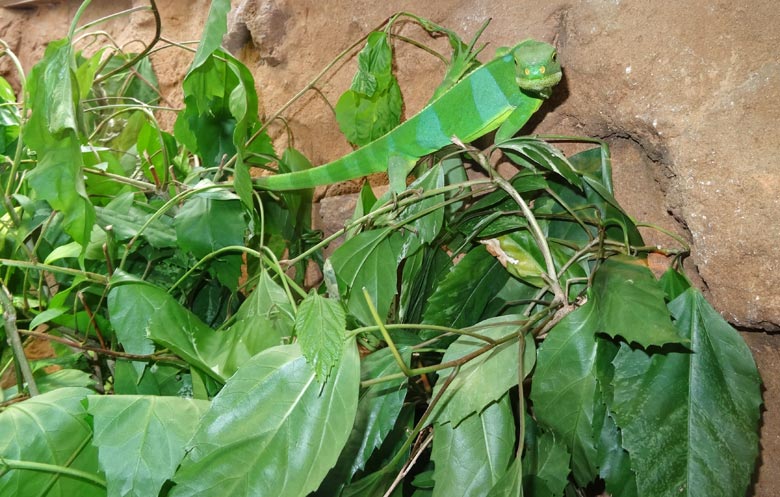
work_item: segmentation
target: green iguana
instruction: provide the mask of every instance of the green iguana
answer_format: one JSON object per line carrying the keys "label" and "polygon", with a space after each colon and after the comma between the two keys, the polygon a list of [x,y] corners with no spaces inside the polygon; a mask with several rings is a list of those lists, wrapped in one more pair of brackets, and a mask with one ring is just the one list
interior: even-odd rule
{"label": "green iguana", "polygon": [[502,141],[514,135],[540,107],[562,75],[554,46],[533,40],[525,40],[512,48],[499,50],[497,57],[472,71],[411,118],[376,140],[334,161],[318,167],[302,171],[261,177],[254,180],[255,187],[266,190],[296,190],[341,182],[388,170],[389,163],[403,163],[404,176],[410,172],[418,159],[452,143],[454,137],[464,143],[472,141],[497,128],[496,141]]}

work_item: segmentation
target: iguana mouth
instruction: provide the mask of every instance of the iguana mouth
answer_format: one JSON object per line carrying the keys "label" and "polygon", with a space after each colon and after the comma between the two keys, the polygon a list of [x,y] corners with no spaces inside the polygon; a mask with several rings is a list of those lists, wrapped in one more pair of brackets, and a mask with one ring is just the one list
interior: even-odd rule
{"label": "iguana mouth", "polygon": [[521,90],[538,92],[549,88],[559,83],[562,77],[562,72],[556,70],[556,72],[536,77],[530,79],[526,77],[516,77],[516,83]]}

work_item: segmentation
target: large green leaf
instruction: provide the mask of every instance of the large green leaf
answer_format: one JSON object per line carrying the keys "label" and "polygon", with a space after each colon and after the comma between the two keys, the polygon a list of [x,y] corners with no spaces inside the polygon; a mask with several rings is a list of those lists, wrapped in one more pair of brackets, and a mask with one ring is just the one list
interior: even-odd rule
{"label": "large green leaf", "polygon": [[335,251],[330,259],[337,278],[341,295],[347,297],[347,306],[350,313],[365,324],[375,324],[365,299],[362,289],[366,288],[381,319],[387,316],[396,290],[398,253],[399,249],[396,236],[391,236],[390,230],[374,230],[363,232],[348,240]]}
{"label": "large green leaf", "polygon": [[623,345],[614,361],[615,367],[613,411],[618,425],[622,431],[625,448],[630,452],[640,496],[735,497],[744,495],[752,474],[758,450],[757,433],[761,402],[760,379],[750,351],[738,333],[710,306],[699,292],[690,287],[669,305],[680,334],[690,341],[691,352],[683,350],[651,354]]}
{"label": "large green leaf", "polygon": [[[204,192],[188,199],[181,208],[174,219],[178,245],[185,251],[190,251],[196,258],[202,258],[224,247],[244,245],[244,239],[248,225],[241,202],[228,192]],[[221,284],[228,288],[234,288],[239,282],[242,260],[238,254],[226,254],[210,262],[210,268]]]}
{"label": "large green leaf", "polygon": [[[121,345],[126,352],[138,355],[147,355],[154,352],[155,347],[146,330],[146,325],[151,323],[153,319],[153,312],[157,311],[163,306],[163,302],[153,300],[157,297],[166,298],[160,295],[153,295],[153,287],[149,286],[149,293],[139,288],[134,291],[131,287],[120,287],[113,287],[109,293],[107,301],[111,324]],[[138,376],[142,376],[145,365],[140,362],[134,362],[133,364]]]}
{"label": "large green leaf", "polygon": [[532,170],[536,169],[537,166],[554,172],[571,184],[578,188],[582,187],[582,181],[575,167],[557,148],[538,138],[530,136],[511,138],[501,143],[500,148],[516,163]]}
{"label": "large green leaf", "polygon": [[505,473],[513,455],[515,442],[515,421],[509,395],[505,395],[497,402],[491,404],[480,413],[473,413],[456,426],[450,423],[439,424],[435,426],[431,459],[435,462],[434,485],[433,497],[468,496],[484,496],[487,489],[493,487],[501,476]]}
{"label": "large green leaf", "polygon": [[[0,415],[0,458],[50,464],[98,475],[98,450],[90,445],[92,430],[89,418],[82,402],[86,396],[94,392],[85,388],[63,388],[8,406]],[[40,471],[34,471],[15,469],[4,473],[0,479],[0,496],[25,496],[68,497],[73,496],[96,497],[106,495],[106,489],[82,479]]]}
{"label": "large green leaf", "polygon": [[[102,226],[111,225],[117,241],[128,240],[137,235],[153,214],[136,205],[134,198],[135,193],[129,192],[115,197],[104,207],[96,207],[97,219]],[[148,224],[142,233],[142,237],[155,248],[176,247],[176,235],[171,218],[167,216],[162,216]]]}
{"label": "large green leaf", "polygon": [[[511,388],[518,384],[519,348],[518,338],[515,337],[472,359],[462,366],[435,407],[430,419],[439,424],[450,422],[455,425],[474,412],[480,412],[490,404],[497,401]],[[525,321],[525,317],[520,315],[506,315],[482,321],[474,327],[476,333],[495,340],[504,338],[517,332]],[[448,347],[441,362],[454,361],[484,348],[488,343],[478,338],[463,335]],[[527,376],[534,366],[536,355],[533,337],[526,335],[523,358],[523,376]],[[440,379],[434,388],[433,397],[437,396],[444,383],[443,379],[452,372],[452,367],[439,371]]]}
{"label": "large green leaf", "polygon": [[24,129],[24,141],[37,155],[37,164],[28,176],[31,188],[54,209],[63,212],[63,227],[72,238],[85,247],[89,239],[95,219],[94,209],[86,192],[82,170],[82,160],[78,130],[79,118],[77,108],[79,92],[75,74],[73,52],[69,39],[63,39],[52,42],[48,45],[43,59],[33,67],[26,85],[29,96],[28,106],[35,110],[30,116]]}
{"label": "large green leaf", "polygon": [[672,324],[664,299],[664,291],[643,261],[637,258],[621,257],[613,257],[603,262],[595,274],[592,288],[600,321],[598,331],[606,333],[613,337],[620,336],[628,342],[634,342],[644,347],[674,343],[683,343],[688,341],[681,337]]}
{"label": "large green leaf", "polygon": [[113,287],[109,294],[108,300],[111,322],[124,345],[127,336],[139,340],[144,337],[172,350],[192,365],[211,375],[216,380],[222,382],[253,355],[272,346],[277,345],[292,334],[292,310],[285,293],[265,274],[260,280],[255,292],[237,313],[241,319],[226,331],[218,332],[208,326],[161,288],[142,282],[126,283]]}
{"label": "large green leaf", "polygon": [[[322,491],[327,489],[334,493],[333,487],[345,485],[357,471],[364,469],[370,456],[385,440],[392,429],[398,425],[399,415],[404,404],[408,379],[404,376],[395,380],[377,383],[361,389],[356,417],[352,431],[336,465],[330,473],[318,495],[330,495]],[[390,349],[384,348],[370,354],[361,361],[361,381],[375,379],[390,374],[398,373],[400,369]],[[407,347],[398,350],[407,365],[411,357],[411,349]]]}
{"label": "large green leaf", "polygon": [[218,381],[224,381],[235,368],[227,364],[224,357],[229,357],[228,335],[219,335],[206,325],[163,290],[147,283],[128,283],[113,287],[108,296],[108,306],[111,322],[124,347],[137,343],[143,344],[138,350],[148,353],[153,350],[150,340],[156,341],[182,357],[190,364],[209,374]]}
{"label": "large green leaf", "polygon": [[346,317],[343,309],[338,301],[323,297],[312,291],[301,303],[296,315],[295,328],[302,353],[315,371],[318,382],[324,383],[328,377],[332,368],[337,364],[342,352],[346,328]]}
{"label": "large green leaf", "polygon": [[100,466],[107,476],[108,492],[109,497],[143,497],[157,495],[167,479],[171,478],[185,453],[185,444],[194,433],[200,416],[209,409],[209,402],[175,397],[141,396],[88,396],[88,410],[94,420],[94,436],[93,443],[98,449]]}
{"label": "large green leaf", "polygon": [[509,276],[500,263],[487,252],[484,247],[480,246],[469,251],[464,258],[447,273],[430,298],[424,312],[424,323],[460,328],[472,325],[479,321],[486,304],[501,290]]}
{"label": "large green leaf", "polygon": [[224,194],[215,195],[210,193],[203,193],[192,197],[187,200],[176,215],[174,223],[178,243],[181,248],[192,252],[196,257],[201,258],[223,247],[243,244],[247,223],[240,202],[235,198],[225,198]]}
{"label": "large green leaf", "polygon": [[324,387],[316,381],[314,370],[308,365],[297,344],[275,347],[256,355],[233,375],[219,394],[213,399],[211,408],[202,419],[187,455],[174,478],[176,485],[170,497],[208,495],[302,497],[317,488],[329,469],[334,465],[350,433],[357,409],[360,372],[358,352],[353,340],[345,344],[344,356]]}
{"label": "large green leaf", "polygon": [[539,349],[530,397],[539,423],[553,432],[558,440],[565,444],[572,455],[572,468],[577,482],[584,485],[591,481],[595,475],[596,442],[593,425],[594,418],[603,407],[598,388],[596,369],[597,345],[595,336],[599,321],[596,300],[592,299],[583,306],[570,313],[552,328]]}
{"label": "large green leaf", "polygon": [[[438,235],[442,228],[444,220],[444,208],[441,204],[444,200],[444,193],[426,198],[409,206],[403,210],[399,217],[398,224],[410,220],[406,230],[401,232],[404,241],[401,251],[401,259],[413,253],[423,244],[430,244]],[[445,179],[445,170],[439,162],[411,184],[408,188],[423,191],[428,191],[443,187]]]}

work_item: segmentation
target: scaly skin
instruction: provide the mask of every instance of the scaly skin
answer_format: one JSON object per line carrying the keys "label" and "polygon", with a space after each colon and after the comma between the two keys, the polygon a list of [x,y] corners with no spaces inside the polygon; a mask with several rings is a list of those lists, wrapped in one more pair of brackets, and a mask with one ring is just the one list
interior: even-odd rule
{"label": "scaly skin", "polygon": [[386,170],[391,157],[401,159],[411,166],[420,158],[452,143],[453,136],[465,144],[498,128],[497,142],[515,134],[539,108],[551,89],[561,78],[561,68],[557,62],[555,49],[551,45],[533,40],[526,40],[474,70],[411,118],[376,140],[333,162],[308,170],[255,178],[254,183],[258,189],[279,191],[302,189],[346,181]]}

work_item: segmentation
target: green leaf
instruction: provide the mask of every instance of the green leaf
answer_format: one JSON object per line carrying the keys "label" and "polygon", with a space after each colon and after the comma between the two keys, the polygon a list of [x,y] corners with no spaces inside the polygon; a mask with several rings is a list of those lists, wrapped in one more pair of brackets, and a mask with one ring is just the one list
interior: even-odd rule
{"label": "green leaf", "polygon": [[245,153],[258,147],[262,149],[271,144],[265,132],[259,134],[247,149],[246,142],[257,127],[258,103],[253,76],[242,63],[224,51],[213,49],[211,53],[199,52],[183,83],[185,110],[178,115],[174,128],[174,136],[191,151],[199,155],[207,166],[218,166],[238,152],[242,160],[237,164],[238,184],[237,190],[245,206],[251,199],[247,197],[246,164],[251,158]]}
{"label": "green leaf", "polygon": [[27,81],[27,90],[29,94],[29,107],[34,109],[24,129],[24,141],[37,155],[37,163],[28,176],[29,184],[39,197],[47,201],[53,209],[63,212],[63,226],[66,232],[83,247],[87,246],[95,219],[94,209],[86,192],[82,170],[82,161],[78,128],[79,118],[77,114],[78,93],[72,48],[68,39],[52,41],[48,46],[43,59],[34,66]]}
{"label": "green leaf", "polygon": [[[101,59],[106,48],[102,48],[81,63],[76,70],[76,78],[79,90],[80,90],[79,98],[83,100],[87,98],[92,87],[92,86],[96,72],[100,66]],[[111,93],[112,97],[115,94]]]}
{"label": "green leaf", "polygon": [[[519,352],[518,338],[515,337],[466,362],[445,391],[431,414],[430,419],[440,424],[450,422],[456,426],[473,412],[480,412],[490,404],[497,401],[511,388],[518,384]],[[527,319],[522,315],[506,315],[482,321],[470,330],[495,341],[516,333]],[[443,363],[457,360],[486,347],[488,343],[476,337],[462,335],[448,347],[442,359]],[[533,337],[526,335],[523,358],[523,367],[524,377],[528,375],[534,366],[536,354]],[[439,372],[440,379],[434,388],[433,397],[437,396],[446,377],[452,372],[453,368],[446,368]]]}
{"label": "green leaf", "polygon": [[[345,488],[340,497],[384,497],[387,490],[394,480],[396,475],[389,470],[384,469],[369,474],[357,481],[352,483]],[[398,497],[396,491],[391,497]]]}
{"label": "green leaf", "polygon": [[540,288],[546,285],[541,275],[545,272],[543,255],[530,231],[523,230],[514,232],[495,238],[481,241],[487,249],[506,269],[509,273],[530,285]]}
{"label": "green leaf", "polygon": [[631,455],[640,495],[698,497],[743,496],[749,484],[758,452],[758,425],[761,405],[760,378],[750,351],[738,333],[711,307],[697,290],[690,288],[668,305],[676,320],[675,325],[683,337],[689,340],[692,351],[671,351],[649,355],[644,350],[633,350],[623,344],[615,360],[614,401],[612,406],[616,421],[622,431],[624,445]]}
{"label": "green leaf", "polygon": [[[146,120],[141,127],[138,133],[136,144],[136,150],[141,161],[141,165],[146,178],[151,182],[157,181],[156,177],[163,183],[168,183],[169,168],[177,151],[178,145],[173,135],[167,133],[159,128],[155,122]],[[156,176],[149,171],[153,165],[156,172]]]}
{"label": "green leaf", "polygon": [[[132,66],[115,73],[100,83],[103,94],[135,100],[152,106],[157,104],[160,99],[159,84],[150,57],[143,57]],[[102,76],[119,68],[137,57],[138,53],[128,52],[113,52],[100,70]]]}
{"label": "green leaf", "polygon": [[11,156],[15,149],[16,141],[19,135],[21,120],[15,94],[10,84],[0,75],[0,156],[5,155]]}
{"label": "green leaf", "polygon": [[574,165],[556,148],[543,140],[533,137],[516,137],[500,143],[500,148],[516,163],[533,170],[538,166],[556,173],[572,185],[578,188],[582,188],[582,181]]}
{"label": "green leaf", "polygon": [[[397,425],[406,394],[407,377],[402,377],[394,380],[373,384],[360,390],[357,413],[351,433],[336,465],[325,480],[326,484],[332,482],[336,485],[348,482],[357,471],[364,469],[369,458]],[[361,360],[361,382],[400,372],[400,368],[389,348],[384,348],[370,354]],[[411,357],[411,348],[406,347],[398,349],[407,366]]]}
{"label": "green leaf", "polygon": [[86,372],[79,369],[59,369],[50,373],[42,374],[35,374],[37,386],[40,392],[44,393],[67,387],[82,387],[86,388],[95,386],[95,380]]}
{"label": "green leaf", "polygon": [[313,289],[301,303],[296,314],[295,329],[302,352],[307,361],[313,367],[318,382],[323,383],[327,380],[331,370],[337,364],[342,352],[346,329],[346,317],[344,311],[339,302],[318,295]]}
{"label": "green leaf", "polygon": [[274,346],[281,345],[286,340],[290,340],[293,335],[295,317],[293,308],[286,293],[282,287],[273,280],[267,272],[263,270],[253,291],[243,303],[236,313],[235,322],[226,330],[224,334],[234,337],[236,342],[245,345],[231,347],[227,354],[226,363],[239,367],[257,353]]}
{"label": "green leaf", "polygon": [[247,225],[243,210],[238,199],[231,199],[215,198],[207,193],[193,196],[186,201],[179,211],[174,221],[178,244],[184,250],[191,251],[195,257],[201,258],[221,248],[234,245],[243,245],[244,237]]}
{"label": "green leaf", "polygon": [[624,449],[622,435],[608,410],[603,411],[603,422],[598,441],[598,457],[599,475],[605,482],[606,490],[612,495],[624,497],[638,497],[635,473],[632,468],[632,462],[629,453]]}
{"label": "green leaf", "polygon": [[573,155],[569,160],[582,175],[588,204],[595,206],[599,210],[605,226],[607,226],[607,238],[635,245],[643,245],[642,238],[634,222],[614,198],[612,190],[611,166],[608,149],[604,147],[596,147]]}
{"label": "green leaf", "polygon": [[[359,449],[350,452],[350,456],[354,457],[351,467],[352,472],[363,469],[373,450],[379,447],[393,428],[404,404],[408,379],[405,377],[372,385],[361,390],[359,400],[358,413],[352,435],[359,435],[360,442]],[[398,373],[400,368],[388,347],[370,354],[361,361],[361,381],[375,379],[389,374]],[[411,362],[411,348],[400,348],[399,353],[407,366]]]}
{"label": "green leaf", "polygon": [[46,323],[55,318],[69,311],[67,308],[58,307],[52,308],[50,307],[34,317],[29,326],[30,329],[36,329],[40,325]]}
{"label": "green leaf", "polygon": [[[444,194],[438,194],[424,199],[411,205],[404,210],[399,217],[398,223],[413,219],[401,233],[404,238],[403,246],[401,251],[402,257],[413,252],[422,244],[430,244],[440,234],[444,221],[444,207],[442,203],[444,199]],[[427,192],[444,186],[444,169],[440,163],[427,171],[419,178],[412,183],[408,188]],[[431,211],[426,214],[421,214],[427,211]]]}
{"label": "green leaf", "polygon": [[387,316],[396,291],[397,277],[397,265],[399,249],[396,237],[392,236],[389,229],[363,232],[348,240],[334,251],[330,259],[338,281],[340,294],[347,297],[347,306],[349,313],[365,324],[375,324],[365,299],[362,289],[366,287],[381,319]]}
{"label": "green leaf", "polygon": [[598,388],[596,369],[597,348],[596,335],[599,323],[598,306],[594,298],[581,307],[568,314],[552,328],[539,348],[530,396],[538,423],[553,432],[558,440],[565,444],[572,455],[572,468],[576,481],[583,486],[590,482],[596,474],[596,442],[593,425],[594,418],[603,407]]}
{"label": "green leaf", "polygon": [[229,0],[212,0],[209,11],[205,27],[201,37],[199,45],[188,74],[197,68],[201,66],[210,55],[221,47],[223,38],[227,31],[227,15],[231,7]]}
{"label": "green leaf", "polygon": [[174,397],[137,396],[93,396],[88,397],[88,410],[94,420],[94,432],[93,445],[98,448],[100,466],[107,478],[109,496],[144,497],[158,495],[165,481],[172,477],[179,463],[185,454],[185,444],[194,433],[200,416],[208,410],[210,402]]}
{"label": "green leaf", "polygon": [[[135,204],[133,193],[129,192],[115,197],[104,207],[96,207],[97,219],[102,226],[111,226],[117,240],[128,240],[137,235],[142,227],[146,224],[153,214],[144,210]],[[161,216],[146,226],[142,234],[142,238],[155,248],[165,248],[178,246],[172,219],[167,216]]]}
{"label": "green leaf", "polygon": [[162,365],[158,363],[149,365],[139,376],[130,361],[118,360],[115,365],[114,374],[114,395],[143,395],[172,396],[188,398],[193,397],[193,388],[191,375],[183,372],[181,368]]}
{"label": "green leaf", "polygon": [[[282,338],[290,335],[291,311],[285,295],[281,295],[271,282],[261,280],[259,287],[260,294],[249,299],[252,303],[241,315],[249,318],[247,323],[234,325],[226,332],[217,332],[213,330],[161,288],[142,282],[128,283],[112,287],[108,299],[111,322],[123,344],[128,340],[150,339],[171,350],[186,360],[190,365],[200,369],[221,383],[256,353],[280,342]],[[143,353],[150,353],[154,348],[149,348]]]}
{"label": "green leaf", "polygon": [[390,131],[399,124],[403,103],[399,85],[392,73],[392,50],[387,40],[387,34],[383,32],[374,32],[369,35],[366,45],[358,56],[359,70],[352,82],[351,88],[340,97],[335,107],[336,117],[340,128],[350,142],[358,146],[364,146]]}
{"label": "green leaf", "polygon": [[410,256],[404,261],[402,275],[400,299],[399,318],[400,322],[420,322],[423,314],[423,309],[430,296],[434,291],[441,274],[446,273],[452,266],[452,262],[445,251],[437,247],[423,250],[419,250]]}
{"label": "green leaf", "polygon": [[485,494],[485,490],[494,486],[507,469],[513,455],[515,442],[515,421],[509,396],[505,395],[497,402],[491,404],[480,413],[470,415],[455,427],[452,423],[436,424],[431,457],[435,464],[434,478],[436,482],[433,492],[433,497],[465,496],[481,496]]}
{"label": "green leaf", "polygon": [[352,81],[351,89],[370,98],[378,91],[388,88],[393,80],[392,73],[392,50],[387,40],[387,34],[383,32],[371,32],[368,37],[365,46],[358,55],[358,71]]}
{"label": "green leaf", "polygon": [[496,259],[491,256],[482,246],[470,250],[464,258],[448,272],[439,283],[430,298],[424,312],[424,323],[459,328],[467,327],[478,322],[486,305],[501,289],[509,278],[508,274]]}
{"label": "green leaf", "polygon": [[[148,336],[146,326],[153,321],[153,312],[161,309],[163,302],[153,302],[154,296],[145,293],[146,286],[137,288],[133,285],[113,287],[108,295],[108,307],[111,324],[121,345],[126,352],[141,355],[151,354],[155,349],[154,344]],[[139,376],[142,374],[144,367],[143,363],[135,362],[134,366]]]}
{"label": "green leaf", "polygon": [[553,432],[544,432],[536,436],[532,445],[526,444],[526,453],[523,463],[524,479],[523,483],[525,494],[536,497],[549,496],[561,496],[568,483],[568,476],[570,472],[569,462],[570,456],[566,449],[556,438]]}
{"label": "green leaf", "polygon": [[487,494],[487,497],[524,497],[521,474],[522,464],[520,459],[516,458],[511,464],[507,470],[490,490]]}
{"label": "green leaf", "polygon": [[230,495],[234,497],[246,497],[262,495],[285,497],[302,497],[318,487],[330,467],[334,465],[350,433],[357,408],[360,371],[358,354],[354,341],[346,342],[346,346],[338,367],[324,386],[315,381],[315,372],[306,362],[297,344],[275,347],[256,355],[233,375],[219,394],[213,399],[211,408],[203,417],[191,442],[191,448],[173,479],[177,484],[171,492],[171,497],[202,495]]}
{"label": "green leaf", "polygon": [[659,282],[664,292],[666,300],[670,302],[675,299],[692,285],[685,275],[671,268],[670,268],[660,278]]}
{"label": "green leaf", "polygon": [[[86,396],[94,392],[85,388],[63,388],[8,406],[0,415],[0,458],[57,465],[99,476],[98,470],[97,449],[89,444],[92,434],[91,423],[82,402]],[[64,497],[71,496],[97,497],[106,495],[105,489],[85,480],[46,472],[15,469],[4,473],[0,479],[0,495],[17,496],[36,496],[40,495]]]}
{"label": "green leaf", "polygon": [[664,292],[642,259],[626,257],[612,257],[602,263],[594,275],[592,290],[595,298],[600,322],[598,331],[614,337],[620,336],[628,342],[634,342],[644,347],[674,343],[686,343],[686,339],[682,338],[672,324],[664,299]]}
{"label": "green leaf", "polygon": [[225,336],[217,334],[163,290],[147,283],[129,283],[113,287],[108,296],[108,306],[111,323],[124,347],[140,354],[148,354],[154,351],[153,340],[172,350],[192,365],[201,369],[219,381],[224,381],[229,375],[230,370],[220,353],[228,354],[226,350],[221,350],[225,343]]}

